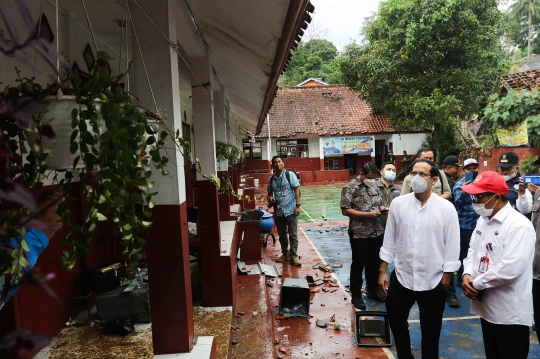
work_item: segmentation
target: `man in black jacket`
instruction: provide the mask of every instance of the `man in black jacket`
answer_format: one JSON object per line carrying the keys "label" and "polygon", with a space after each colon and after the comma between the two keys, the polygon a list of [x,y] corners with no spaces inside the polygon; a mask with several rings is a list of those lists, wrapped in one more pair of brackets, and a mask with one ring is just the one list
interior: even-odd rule
{"label": "man in black jacket", "polygon": [[[519,180],[521,176],[518,166],[519,159],[518,155],[514,152],[506,152],[501,154],[499,158],[499,162],[496,167],[499,167],[500,173],[504,178],[509,189],[507,196],[508,196],[510,205],[515,209],[519,211],[516,206],[516,201],[519,196],[520,185],[519,187]],[[527,201],[532,201],[532,194],[526,189],[524,194],[527,198]],[[530,219],[530,211],[526,213],[520,212],[524,215]]]}

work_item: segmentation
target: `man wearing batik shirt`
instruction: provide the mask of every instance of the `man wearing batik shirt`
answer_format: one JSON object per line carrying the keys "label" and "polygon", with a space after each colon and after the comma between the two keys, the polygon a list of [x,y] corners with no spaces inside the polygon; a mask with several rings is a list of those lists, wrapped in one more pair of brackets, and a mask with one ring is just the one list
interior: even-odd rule
{"label": "man wearing batik shirt", "polygon": [[282,255],[274,260],[278,262],[283,262],[289,260],[291,265],[300,266],[301,264],[297,254],[298,243],[297,230],[297,217],[300,213],[300,185],[295,173],[284,169],[284,162],[280,156],[274,156],[272,159],[272,166],[274,173],[269,179],[267,188],[269,205],[271,203],[275,204],[274,208],[277,228],[282,251]]}
{"label": "man wearing batik shirt", "polygon": [[384,228],[381,215],[388,212],[388,208],[383,206],[383,198],[378,186],[379,169],[373,162],[368,162],[363,165],[359,177],[348,183],[342,190],[340,206],[342,210],[342,214],[350,218],[349,233],[352,255],[352,260],[350,274],[350,288],[353,306],[358,309],[367,309],[362,297],[362,287],[363,283],[362,274],[365,266],[366,285],[369,298],[384,302],[386,298],[378,288],[378,270],[380,262],[378,255],[383,240]]}

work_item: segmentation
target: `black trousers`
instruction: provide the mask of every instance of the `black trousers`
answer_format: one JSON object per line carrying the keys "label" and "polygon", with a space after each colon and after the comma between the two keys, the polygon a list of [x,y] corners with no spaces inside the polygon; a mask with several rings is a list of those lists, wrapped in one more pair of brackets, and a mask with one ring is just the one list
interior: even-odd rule
{"label": "black trousers", "polygon": [[537,338],[539,338],[538,332],[540,331],[540,280],[533,279],[533,288],[532,286],[533,294],[533,300],[534,320],[536,328]]}
{"label": "black trousers", "polygon": [[354,238],[350,237],[350,241],[352,253],[352,260],[350,274],[350,286],[351,296],[354,298],[362,296],[362,286],[363,284],[362,273],[365,267],[366,285],[369,293],[376,293],[378,290],[378,280],[380,263],[379,252],[383,242],[384,235],[372,238]]}
{"label": "black trousers", "polygon": [[481,325],[483,336],[486,359],[526,359],[529,351],[529,327],[524,325],[509,325],[493,324],[481,318]]}
{"label": "black trousers", "polygon": [[418,303],[420,314],[420,324],[422,337],[421,346],[423,359],[439,359],[439,341],[442,324],[443,313],[445,308],[446,298],[445,290],[441,281],[433,290],[423,291],[415,291],[405,288],[398,280],[395,271],[393,271],[390,278],[386,307],[390,326],[394,337],[397,353],[399,359],[413,359],[414,357],[411,350],[411,346],[408,319],[410,310],[416,301]]}
{"label": "black trousers", "polygon": [[[460,228],[460,251],[459,258],[460,262],[463,263],[463,261],[467,256],[468,251],[470,242],[473,232],[473,230],[466,229],[462,228]],[[460,267],[460,268],[457,273],[457,283],[462,283],[463,269],[463,264],[462,263]]]}

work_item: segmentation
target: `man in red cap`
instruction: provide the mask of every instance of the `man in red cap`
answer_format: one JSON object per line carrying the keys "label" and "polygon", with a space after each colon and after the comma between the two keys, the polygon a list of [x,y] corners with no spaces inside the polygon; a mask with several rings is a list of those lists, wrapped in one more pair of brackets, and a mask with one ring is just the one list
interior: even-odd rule
{"label": "man in red cap", "polygon": [[486,358],[508,358],[523,359],[527,358],[529,349],[529,328],[532,324],[533,307],[532,302],[532,266],[535,249],[535,231],[529,220],[511,207],[507,194],[509,190],[504,177],[492,171],[480,173],[472,183],[461,187],[464,192],[471,195],[473,209],[480,216],[471,239],[467,257],[464,261],[463,288],[464,294],[473,300],[471,304],[471,313],[480,316],[485,348]]}

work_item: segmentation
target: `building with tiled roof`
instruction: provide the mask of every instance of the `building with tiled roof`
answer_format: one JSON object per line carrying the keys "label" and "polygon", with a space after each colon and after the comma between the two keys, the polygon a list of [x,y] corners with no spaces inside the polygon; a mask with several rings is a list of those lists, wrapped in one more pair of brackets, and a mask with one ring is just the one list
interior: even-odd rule
{"label": "building with tiled roof", "polygon": [[[377,113],[355,92],[342,85],[329,85],[325,86],[287,87],[279,87],[266,121],[257,135],[255,143],[244,142],[244,153],[246,160],[246,170],[251,171],[265,171],[269,168],[268,161],[274,155],[278,154],[284,158],[286,167],[298,171],[313,171],[349,169],[351,174],[358,173],[363,163],[371,161],[381,166],[388,158],[388,152],[393,150],[398,168],[404,150],[410,154],[416,152],[425,136],[423,132],[398,133],[383,114]],[[270,146],[267,144],[270,136]]]}

